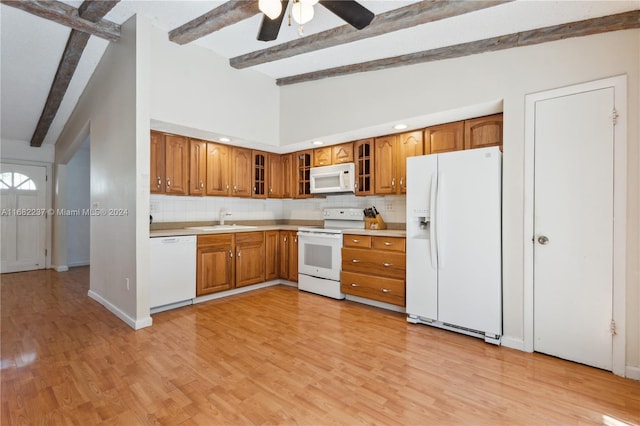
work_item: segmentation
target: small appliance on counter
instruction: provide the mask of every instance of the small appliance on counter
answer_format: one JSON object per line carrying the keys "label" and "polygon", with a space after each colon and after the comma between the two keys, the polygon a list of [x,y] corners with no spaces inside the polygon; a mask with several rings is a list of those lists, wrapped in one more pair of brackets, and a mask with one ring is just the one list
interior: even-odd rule
{"label": "small appliance on counter", "polygon": [[324,210],[324,228],[298,228],[298,261],[298,289],[338,299],[344,299],[345,297],[340,288],[340,278],[342,258],[342,233],[344,229],[364,229],[363,210],[356,208],[329,208]]}

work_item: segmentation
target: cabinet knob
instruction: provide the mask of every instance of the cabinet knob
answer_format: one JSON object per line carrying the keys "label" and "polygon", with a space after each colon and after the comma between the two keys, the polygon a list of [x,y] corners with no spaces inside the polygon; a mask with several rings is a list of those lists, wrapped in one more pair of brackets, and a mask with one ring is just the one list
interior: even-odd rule
{"label": "cabinet knob", "polygon": [[361,241],[358,239],[352,239],[352,242],[354,243],[358,243]]}
{"label": "cabinet knob", "polygon": [[204,184],[202,180],[201,180],[199,185],[200,187],[200,189],[203,189],[204,188]]}
{"label": "cabinet knob", "polygon": [[157,188],[160,188],[162,183],[162,180],[160,176],[158,176],[157,179]]}
{"label": "cabinet knob", "polygon": [[226,192],[229,192],[229,184],[226,184]]}
{"label": "cabinet knob", "polygon": [[350,283],[351,287],[359,287],[359,284],[355,283],[351,283],[351,285]]}
{"label": "cabinet knob", "polygon": [[295,245],[298,241],[297,242],[297,237],[298,236],[294,237],[294,243]]}
{"label": "cabinet knob", "polygon": [[169,187],[171,186],[171,182],[170,178],[167,178],[167,181],[166,186]]}
{"label": "cabinet knob", "polygon": [[287,241],[287,239],[286,235],[283,239],[283,240],[286,244]]}
{"label": "cabinet knob", "polygon": [[391,291],[390,289],[382,288],[381,287],[381,291],[384,293],[390,293]]}
{"label": "cabinet knob", "polygon": [[360,260],[356,259],[352,259],[352,263],[360,263]]}
{"label": "cabinet knob", "polygon": [[385,241],[384,244],[386,246],[391,246],[392,244],[392,243]]}
{"label": "cabinet knob", "polygon": [[404,177],[401,177],[400,180],[400,187],[403,188],[403,183]]}
{"label": "cabinet knob", "polygon": [[395,177],[393,178],[392,179],[391,185],[393,190],[395,190]]}
{"label": "cabinet knob", "polygon": [[241,251],[239,250],[237,250],[236,257],[239,257],[237,258],[241,257]]}
{"label": "cabinet knob", "polygon": [[392,263],[388,263],[387,262],[383,263],[384,268],[385,267],[389,267],[394,265]]}
{"label": "cabinet knob", "polygon": [[229,252],[229,258],[232,258],[233,257],[233,253],[232,250],[229,250],[228,254]]}

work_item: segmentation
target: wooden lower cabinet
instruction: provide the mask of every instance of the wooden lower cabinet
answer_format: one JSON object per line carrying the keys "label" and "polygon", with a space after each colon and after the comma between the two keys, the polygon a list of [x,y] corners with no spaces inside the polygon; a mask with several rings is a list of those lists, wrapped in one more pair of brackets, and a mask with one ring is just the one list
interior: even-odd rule
{"label": "wooden lower cabinet", "polygon": [[196,296],[201,296],[234,288],[235,282],[235,264],[234,259],[235,247],[234,234],[218,234],[216,235],[200,235],[197,237],[196,282]]}
{"label": "wooden lower cabinet", "polygon": [[366,236],[351,234],[344,234],[343,239],[341,285],[341,289],[343,293],[405,307],[406,258],[405,249],[405,238],[398,237]]}
{"label": "wooden lower cabinet", "polygon": [[248,232],[246,233],[203,235],[199,235],[197,239],[196,280],[196,297],[253,284],[265,282],[265,232]]}
{"label": "wooden lower cabinet", "polygon": [[245,233],[235,233],[236,265],[236,279],[235,286],[240,287],[253,284],[265,282],[265,249],[264,232],[249,232]]}
{"label": "wooden lower cabinet", "polygon": [[279,254],[279,239],[280,231],[276,230],[271,231],[265,231],[265,278],[267,282],[279,278],[280,257]]}
{"label": "wooden lower cabinet", "polygon": [[298,240],[297,231],[287,230],[281,230],[279,233],[279,242],[278,246],[279,258],[279,277],[294,282],[298,282]]}

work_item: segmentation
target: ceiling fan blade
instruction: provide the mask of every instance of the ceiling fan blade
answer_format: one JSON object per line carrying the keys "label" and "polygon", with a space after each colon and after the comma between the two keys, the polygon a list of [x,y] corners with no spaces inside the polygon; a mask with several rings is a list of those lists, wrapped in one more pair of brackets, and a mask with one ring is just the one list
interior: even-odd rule
{"label": "ceiling fan blade", "polygon": [[318,2],[349,24],[359,30],[364,28],[369,25],[375,16],[374,13],[369,10],[355,1],[351,0],[321,0]]}
{"label": "ceiling fan blade", "polygon": [[279,32],[280,27],[286,12],[288,0],[281,0],[282,9],[279,16],[273,20],[263,14],[263,18],[261,26],[258,34],[257,39],[261,41],[271,41],[276,40]]}

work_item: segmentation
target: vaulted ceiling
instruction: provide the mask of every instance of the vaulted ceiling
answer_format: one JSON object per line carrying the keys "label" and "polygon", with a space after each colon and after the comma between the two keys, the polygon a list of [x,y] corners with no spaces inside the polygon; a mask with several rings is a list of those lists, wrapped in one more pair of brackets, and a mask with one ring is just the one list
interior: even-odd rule
{"label": "vaulted ceiling", "polygon": [[239,69],[250,68],[273,78],[277,85],[297,84],[316,79],[442,59],[602,32],[640,27],[640,0],[612,1],[545,1],[523,0],[510,1],[410,0],[359,0],[360,4],[372,11],[376,16],[368,27],[358,31],[321,5],[314,6],[315,17],[303,27],[304,35],[300,36],[298,25],[285,19],[276,40],[264,43],[255,39],[263,18],[257,7],[257,0],[207,1],[166,0],[162,1],[120,0],[106,1],[19,1],[1,0],[1,42],[1,140],[21,141],[36,146],[55,143],[108,43],[118,38],[119,25],[136,13],[145,16],[156,26],[167,33],[170,40],[181,45],[193,43],[229,59],[230,67]]}

